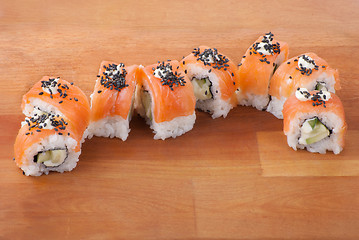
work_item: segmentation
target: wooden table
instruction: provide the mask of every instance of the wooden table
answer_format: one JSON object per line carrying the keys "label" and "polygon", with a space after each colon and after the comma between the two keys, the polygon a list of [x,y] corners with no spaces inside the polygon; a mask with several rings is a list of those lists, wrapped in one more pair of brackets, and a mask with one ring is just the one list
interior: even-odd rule
{"label": "wooden table", "polygon": [[[98,0],[60,1],[21,1],[1,0],[0,5],[0,161],[0,239],[359,239],[359,88],[357,59],[359,55],[359,1],[188,1],[102,1]],[[80,86],[89,97],[92,91],[101,60],[110,60],[132,64],[151,64],[158,60],[179,59],[196,47],[203,44],[217,48],[238,64],[247,47],[259,36],[271,30],[278,39],[290,43],[290,57],[306,52],[315,52],[341,73],[342,89],[339,93],[344,105],[349,128],[346,138],[347,146],[340,155],[327,154],[323,155],[293,150],[287,146],[285,137],[282,133],[282,122],[268,113],[245,107],[236,107],[226,119],[211,119],[209,115],[199,112],[194,129],[183,136],[165,141],[154,141],[151,131],[142,119],[135,117],[131,123],[131,133],[126,143],[116,139],[94,138],[85,142],[79,164],[72,172],[38,177],[24,177],[13,161],[13,144],[22,119],[20,104],[22,95],[44,75],[60,76]]]}

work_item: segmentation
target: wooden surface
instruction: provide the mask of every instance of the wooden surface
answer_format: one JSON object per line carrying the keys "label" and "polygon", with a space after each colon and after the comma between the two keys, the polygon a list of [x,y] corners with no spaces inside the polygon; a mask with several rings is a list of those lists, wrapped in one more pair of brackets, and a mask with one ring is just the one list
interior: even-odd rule
{"label": "wooden surface", "polygon": [[[0,5],[0,234],[0,239],[359,239],[359,86],[357,61],[359,54],[359,1],[157,1],[102,1],[98,0],[60,1],[20,1],[1,0]],[[44,75],[60,76],[80,86],[88,96],[91,94],[100,62],[106,60],[144,65],[167,59],[180,59],[198,45],[208,45],[217,48],[238,64],[247,47],[260,35],[271,30],[279,39],[289,43],[291,57],[301,53],[312,51],[327,60],[332,67],[339,69],[343,89],[338,93],[344,104],[348,124],[347,147],[338,157],[330,153],[323,155],[289,149],[282,131],[282,122],[268,113],[245,107],[239,107],[231,111],[226,119],[212,119],[204,113],[198,113],[194,129],[180,138],[156,142],[150,129],[136,116],[131,123],[131,134],[126,142],[114,139],[95,138],[85,142],[79,164],[72,172],[38,177],[24,177],[13,161],[13,144],[22,119],[20,104],[22,95]]]}

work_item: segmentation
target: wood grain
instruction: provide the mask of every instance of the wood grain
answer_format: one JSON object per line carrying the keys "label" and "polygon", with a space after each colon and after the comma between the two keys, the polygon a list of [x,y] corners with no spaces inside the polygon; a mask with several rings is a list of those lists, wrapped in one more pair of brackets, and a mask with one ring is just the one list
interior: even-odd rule
{"label": "wood grain", "polygon": [[[359,114],[358,69],[355,57],[359,55],[359,1],[262,1],[256,0],[234,1],[188,1],[142,1],[89,0],[59,1],[26,0],[4,1],[0,3],[0,239],[359,239]],[[116,139],[94,138],[85,142],[78,166],[71,173],[59,174],[55,173],[37,178],[23,176],[13,162],[13,144],[23,116],[20,107],[22,95],[44,75],[60,76],[75,83],[89,96],[92,92],[100,61],[105,60],[145,65],[167,59],[179,59],[199,45],[209,45],[217,48],[238,64],[246,49],[260,35],[271,30],[280,40],[289,42],[291,56],[312,51],[325,59],[333,67],[339,69],[342,87],[338,94],[344,105],[348,127],[346,149],[339,155],[328,154],[323,155],[291,150],[282,132],[282,122],[268,113],[245,107],[238,107],[232,110],[226,119],[212,119],[207,114],[199,112],[194,129],[183,136],[165,141],[155,141],[151,131],[142,119],[135,117],[131,123],[131,133],[126,143]]]}
{"label": "wood grain", "polygon": [[287,140],[283,132],[257,132],[258,149],[260,156],[261,167],[263,171],[264,176],[317,176],[359,176],[359,149],[355,142],[359,139],[359,131],[348,131],[346,138],[347,143],[344,150],[341,154],[336,155],[331,152],[324,154],[314,154],[304,150],[297,150],[297,152],[287,146]]}

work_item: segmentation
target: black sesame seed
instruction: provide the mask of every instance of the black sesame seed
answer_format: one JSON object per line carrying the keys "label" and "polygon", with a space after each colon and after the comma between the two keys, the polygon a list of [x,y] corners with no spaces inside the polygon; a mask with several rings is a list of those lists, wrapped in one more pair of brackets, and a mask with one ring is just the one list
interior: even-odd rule
{"label": "black sesame seed", "polygon": [[[78,101],[78,99],[76,98],[73,99],[76,101]],[[112,86],[111,85],[111,87],[112,87]],[[111,88],[111,90],[112,90],[112,89]]]}
{"label": "black sesame seed", "polygon": [[102,91],[103,90],[99,90],[98,93],[101,93]]}
{"label": "black sesame seed", "polygon": [[63,101],[60,101],[59,104],[63,103]]}
{"label": "black sesame seed", "polygon": [[45,93],[41,92],[40,91],[39,95],[43,95]]}

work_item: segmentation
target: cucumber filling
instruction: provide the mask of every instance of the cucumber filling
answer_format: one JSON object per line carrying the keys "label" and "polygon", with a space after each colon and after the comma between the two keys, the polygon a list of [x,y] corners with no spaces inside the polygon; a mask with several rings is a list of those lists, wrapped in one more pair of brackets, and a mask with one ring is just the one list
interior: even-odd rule
{"label": "cucumber filling", "polygon": [[312,144],[320,141],[330,135],[330,130],[316,117],[313,118],[305,120],[300,130],[301,132],[301,136],[299,139],[299,144],[306,145]]}
{"label": "cucumber filling", "polygon": [[151,107],[152,105],[152,101],[151,96],[149,92],[143,89],[141,91],[141,100],[143,108],[144,108],[146,117],[152,121],[152,111]]}
{"label": "cucumber filling", "polygon": [[55,167],[59,166],[64,162],[67,157],[67,150],[65,149],[52,149],[54,150],[50,150],[38,153],[34,158],[34,162],[41,163],[42,163],[47,167]]}
{"label": "cucumber filling", "polygon": [[213,98],[213,96],[211,90],[212,83],[209,81],[208,77],[203,78],[199,79],[195,77],[193,79],[192,77],[192,82],[195,98],[201,100],[207,100]]}
{"label": "cucumber filling", "polygon": [[327,91],[326,84],[323,82],[318,82],[315,87],[315,90],[321,91],[319,90],[326,91]]}

